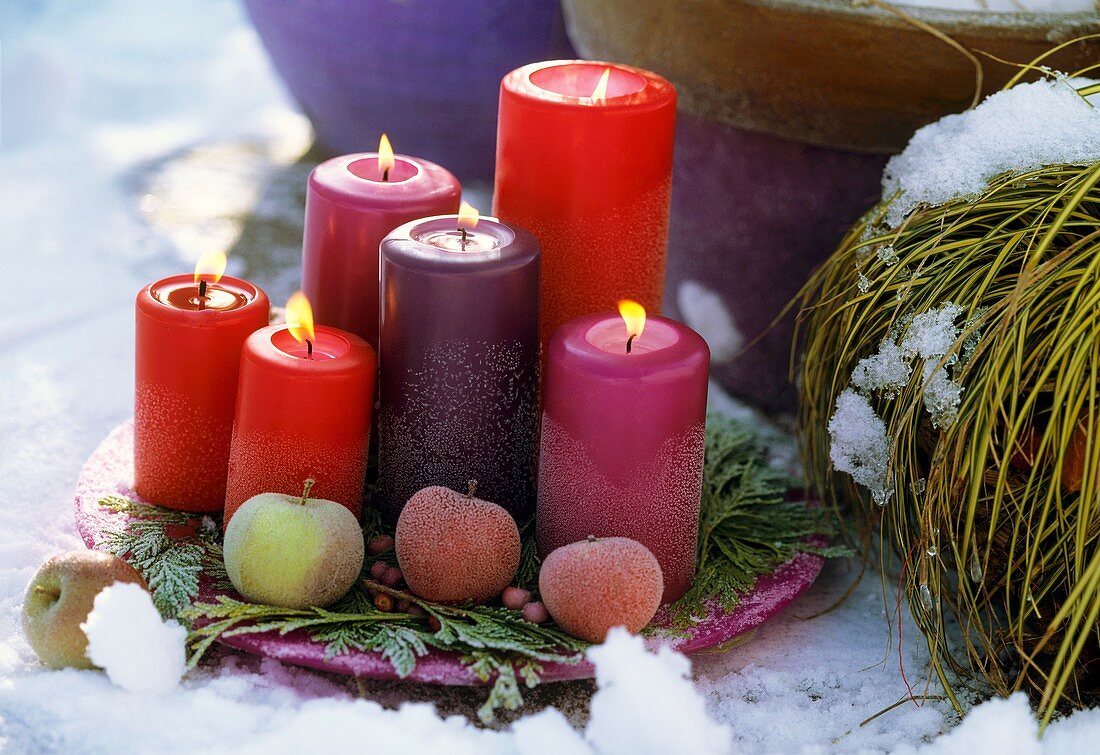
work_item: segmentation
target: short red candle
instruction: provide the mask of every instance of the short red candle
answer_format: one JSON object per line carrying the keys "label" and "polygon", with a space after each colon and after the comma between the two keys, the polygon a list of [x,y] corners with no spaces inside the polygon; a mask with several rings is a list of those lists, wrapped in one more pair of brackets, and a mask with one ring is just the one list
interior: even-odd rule
{"label": "short red candle", "polygon": [[395,228],[416,218],[453,213],[458,210],[461,188],[458,181],[450,172],[431,162],[397,154],[385,181],[376,153],[362,153],[333,158],[317,166],[310,175],[307,189],[302,272],[302,289],[313,305],[316,322],[349,331],[361,337],[377,349],[379,321],[379,246],[382,239]]}
{"label": "short red candle", "polygon": [[[558,326],[579,316],[599,311],[612,311],[621,297],[633,298],[653,313],[660,312],[663,296],[668,230],[676,93],[672,85],[658,75],[625,65],[578,61],[552,61],[527,65],[504,76],[501,86],[493,215],[531,230],[542,246],[541,331],[543,344]],[[595,101],[591,96],[606,69],[610,69],[604,101]]]}
{"label": "short red candle", "polygon": [[541,434],[537,521],[538,548],[541,554],[588,537],[628,536],[649,547],[661,565],[665,582],[663,602],[671,602],[687,592],[694,578],[701,490],[709,350],[703,338],[686,326],[663,317],[650,318],[627,354],[627,330],[618,314],[598,314],[573,320],[555,332],[548,347]]}
{"label": "short red candle", "polygon": [[204,300],[192,274],[167,277],[142,289],[136,297],[135,402],[134,441],[135,490],[144,500],[174,509],[205,512],[220,511],[223,506],[241,348],[249,334],[268,324],[270,306],[264,291],[245,281],[224,276],[218,283],[208,283]]}
{"label": "short red candle", "polygon": [[310,497],[336,500],[358,516],[362,502],[376,370],[375,352],[361,337],[335,328],[317,325],[311,357],[285,325],[264,327],[247,338],[240,359],[240,377],[229,465],[228,491],[224,500],[226,524],[241,503],[261,492],[301,494],[305,479],[315,479]]}

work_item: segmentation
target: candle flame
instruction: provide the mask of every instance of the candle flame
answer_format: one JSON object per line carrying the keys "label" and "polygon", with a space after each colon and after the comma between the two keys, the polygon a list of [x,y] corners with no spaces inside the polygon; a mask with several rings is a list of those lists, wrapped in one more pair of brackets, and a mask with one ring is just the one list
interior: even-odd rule
{"label": "candle flame", "polygon": [[387,135],[383,133],[380,138],[378,150],[378,169],[383,176],[394,167],[395,163],[394,152]]}
{"label": "candle flame", "polygon": [[628,338],[632,336],[637,337],[641,335],[644,329],[646,320],[646,312],[643,306],[637,302],[632,300],[621,300],[618,306],[620,314],[625,322]]}
{"label": "candle flame", "polygon": [[610,73],[610,67],[604,68],[604,70],[598,82],[591,95],[590,99],[594,104],[598,104],[602,103],[606,100],[606,96]]}
{"label": "candle flame", "polygon": [[223,277],[227,264],[227,257],[223,252],[218,251],[204,253],[199,259],[196,264],[194,272],[194,281],[197,285],[200,281],[206,280],[209,283],[216,283]]}
{"label": "candle flame", "polygon": [[308,298],[300,291],[296,291],[289,299],[286,305],[286,321],[289,332],[300,343],[315,340],[315,332],[312,308]]}
{"label": "candle flame", "polygon": [[479,210],[463,200],[459,208],[457,224],[460,229],[463,228],[470,230],[474,229],[478,223],[479,219]]}

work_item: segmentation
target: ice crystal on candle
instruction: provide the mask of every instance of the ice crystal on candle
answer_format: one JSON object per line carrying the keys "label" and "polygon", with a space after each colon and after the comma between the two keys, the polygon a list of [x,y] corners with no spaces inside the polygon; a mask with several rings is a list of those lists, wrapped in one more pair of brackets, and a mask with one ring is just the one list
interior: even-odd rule
{"label": "ice crystal on candle", "polygon": [[[413,493],[435,483],[459,490],[465,489],[467,479],[477,478],[479,493],[520,516],[534,503],[533,461],[537,440],[537,365],[525,345],[518,342],[500,343],[453,341],[439,344],[428,351],[421,370],[404,375],[405,394],[400,405],[385,405],[379,417],[381,434],[385,441],[380,449],[380,499],[394,516]],[[488,447],[484,438],[501,438],[499,446]]]}

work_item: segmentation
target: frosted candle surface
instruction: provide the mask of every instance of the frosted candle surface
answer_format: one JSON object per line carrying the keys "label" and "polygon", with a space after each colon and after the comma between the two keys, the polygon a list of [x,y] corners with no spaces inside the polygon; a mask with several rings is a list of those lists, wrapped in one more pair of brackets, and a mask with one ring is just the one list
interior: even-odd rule
{"label": "frosted candle surface", "polygon": [[539,551],[544,555],[560,546],[592,536],[627,536],[647,545],[661,564],[665,579],[664,602],[673,601],[689,589],[694,575],[702,472],[709,349],[701,337],[685,325],[663,318],[650,318],[626,354],[626,324],[616,315],[594,315],[571,321],[556,332],[548,347],[541,434],[537,529]]}

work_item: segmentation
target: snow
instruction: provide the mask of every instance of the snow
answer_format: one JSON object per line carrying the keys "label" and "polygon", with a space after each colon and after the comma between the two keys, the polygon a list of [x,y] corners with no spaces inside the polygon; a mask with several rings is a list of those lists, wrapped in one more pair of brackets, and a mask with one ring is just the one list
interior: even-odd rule
{"label": "snow", "polygon": [[1036,13],[1071,13],[1090,12],[1098,10],[1094,0],[905,0],[896,4],[904,6],[944,10],[957,10],[974,12],[1015,13],[1027,12]]}
{"label": "snow", "polygon": [[888,485],[889,444],[885,423],[877,414],[866,397],[850,389],[845,389],[837,398],[834,412],[829,421],[827,429],[830,435],[830,458],[836,470],[847,473],[859,484],[869,489],[877,503],[883,506],[893,494]]}
{"label": "snow", "polygon": [[725,728],[710,720],[703,699],[696,691],[690,679],[690,663],[684,656],[663,647],[658,653],[645,653],[642,639],[631,635],[621,627],[610,630],[604,645],[588,650],[587,656],[596,666],[596,679],[599,689],[591,700],[591,719],[585,731],[585,737],[597,751],[606,755],[638,755],[644,753],[690,752],[700,755],[723,755],[730,750],[729,735]]}
{"label": "snow", "polygon": [[177,687],[186,670],[186,629],[174,620],[164,621],[159,614],[148,591],[139,585],[128,583],[116,583],[105,588],[95,597],[92,610],[81,627],[88,638],[87,657],[105,671],[110,681],[129,692],[138,693],[165,694]]}
{"label": "snow", "polygon": [[720,364],[727,362],[734,357],[744,344],[744,337],[735,324],[732,314],[726,306],[720,294],[693,280],[688,280],[681,283],[677,291],[677,307],[685,323],[701,335],[707,343],[711,353],[712,362]]}
{"label": "snow", "polygon": [[[679,660],[638,658],[627,646],[610,649],[604,686],[568,682],[529,690],[523,717],[488,730],[474,725],[485,691],[340,678],[221,649],[166,695],[133,694],[113,684],[103,672],[45,669],[20,634],[19,609],[26,586],[40,564],[55,552],[83,546],[73,528],[72,491],[80,466],[101,439],[132,412],[133,297],[140,286],[161,275],[188,270],[201,251],[231,243],[230,272],[252,275],[280,302],[296,287],[301,238],[301,188],[311,166],[306,121],[288,103],[239,4],[230,0],[179,0],[170,4],[125,0],[10,0],[0,5],[3,65],[0,162],[0,256],[6,293],[0,376],[0,747],[6,753],[305,752],[362,748],[373,752],[584,753],[600,730],[644,729],[658,704],[689,713],[694,729],[722,732],[734,752],[884,752],[906,747],[948,748],[952,729],[977,753],[1002,730],[1017,732],[1012,748],[1034,747],[1036,726],[1022,703],[984,703],[956,729],[958,718],[942,699],[907,702],[861,726],[861,722],[908,695],[907,678],[918,696],[940,693],[929,677],[926,649],[908,615],[894,611],[896,573],[881,579],[868,573],[842,603],[859,565],[833,561],[808,592],[746,642],[723,653],[692,658],[692,693]],[[1086,711],[1051,725],[1041,745],[1050,752],[1082,751],[1100,736],[1100,711]],[[712,388],[713,406],[751,419],[759,416]],[[662,675],[668,690],[630,675],[632,663]],[[699,716],[700,697],[711,726]]]}
{"label": "snow", "polygon": [[1021,172],[1046,165],[1066,163],[1089,163],[1100,160],[1100,108],[1100,95],[1080,96],[1074,88],[1096,83],[1091,79],[1059,77],[1020,85],[992,94],[974,109],[945,117],[918,130],[902,153],[891,158],[884,171],[882,185],[884,199],[900,193],[888,209],[884,220],[894,228],[919,204],[939,205],[958,198],[974,197],[983,192],[992,178],[1007,171]]}

